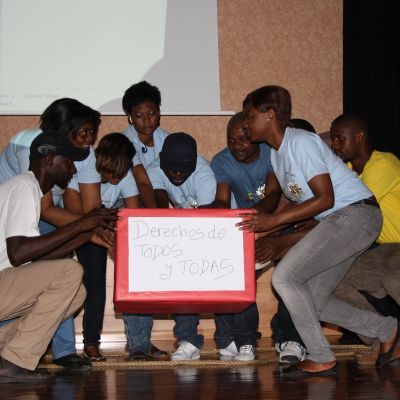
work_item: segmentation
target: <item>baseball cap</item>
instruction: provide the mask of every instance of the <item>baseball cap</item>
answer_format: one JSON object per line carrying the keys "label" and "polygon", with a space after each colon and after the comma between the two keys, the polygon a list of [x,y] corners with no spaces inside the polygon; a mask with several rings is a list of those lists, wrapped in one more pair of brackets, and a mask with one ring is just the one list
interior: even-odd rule
{"label": "baseball cap", "polygon": [[87,158],[89,154],[89,149],[83,149],[73,146],[68,137],[56,131],[49,131],[51,130],[40,133],[33,141],[30,147],[30,161],[42,158],[48,155],[61,155],[70,159],[73,161],[81,161]]}
{"label": "baseball cap", "polygon": [[176,132],[168,135],[165,140],[161,151],[159,155],[160,159],[160,168],[165,172],[170,170],[173,171],[187,172],[191,173],[195,171],[197,160],[197,147],[195,139],[188,134],[183,132]]}

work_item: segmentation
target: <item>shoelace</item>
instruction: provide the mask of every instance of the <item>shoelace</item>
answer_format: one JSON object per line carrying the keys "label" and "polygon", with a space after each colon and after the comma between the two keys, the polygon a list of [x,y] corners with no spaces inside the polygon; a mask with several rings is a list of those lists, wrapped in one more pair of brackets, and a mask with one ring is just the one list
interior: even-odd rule
{"label": "shoelace", "polygon": [[[295,342],[289,341],[288,341],[281,343],[279,346],[281,351],[284,351],[287,346],[294,343]],[[297,342],[296,345],[298,346]]]}
{"label": "shoelace", "polygon": [[245,345],[240,347],[240,353],[249,353],[253,351],[254,349],[255,348],[251,345]]}

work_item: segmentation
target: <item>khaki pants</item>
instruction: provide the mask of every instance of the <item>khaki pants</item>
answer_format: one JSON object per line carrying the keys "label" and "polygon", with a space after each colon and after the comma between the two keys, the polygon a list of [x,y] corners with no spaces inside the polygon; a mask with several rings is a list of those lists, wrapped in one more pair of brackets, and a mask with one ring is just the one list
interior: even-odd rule
{"label": "khaki pants", "polygon": [[74,314],[84,302],[86,294],[82,281],[83,271],[79,263],[71,259],[56,259],[58,260],[40,261],[24,266],[9,268],[0,272],[0,320],[16,319],[0,329],[0,345],[2,349],[1,356],[11,362],[24,368],[32,370],[36,368],[40,358],[44,353],[48,345],[60,323]]}
{"label": "khaki pants", "polygon": [[362,290],[377,298],[383,298],[389,294],[400,306],[400,243],[389,243],[387,244],[382,244],[361,254],[353,263],[347,274],[334,291],[333,296],[346,302],[351,304],[355,307],[376,312],[376,310],[359,291]]}

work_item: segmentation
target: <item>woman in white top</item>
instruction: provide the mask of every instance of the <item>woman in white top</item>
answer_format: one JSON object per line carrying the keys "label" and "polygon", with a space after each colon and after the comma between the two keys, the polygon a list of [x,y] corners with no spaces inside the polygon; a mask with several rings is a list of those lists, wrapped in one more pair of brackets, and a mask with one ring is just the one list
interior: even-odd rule
{"label": "woman in white top", "polygon": [[145,81],[143,81],[130,86],[125,92],[122,101],[123,108],[128,118],[128,126],[122,133],[135,145],[136,153],[133,162],[133,166],[132,171],[138,186],[143,205],[147,208],[155,208],[157,207],[152,186],[146,171],[149,164],[158,157],[168,133],[159,127],[160,121],[160,117],[161,95],[159,89]]}
{"label": "woman in white top", "polygon": [[245,124],[250,140],[254,142],[267,142],[271,147],[271,161],[275,176],[274,184],[268,190],[281,190],[291,203],[281,211],[272,214],[262,213],[247,215],[247,220],[238,224],[242,229],[269,234],[279,227],[312,218],[320,222],[296,244],[289,251],[280,261],[273,274],[272,283],[288,309],[294,324],[308,350],[307,358],[296,366],[282,371],[297,375],[326,374],[335,372],[337,361],[321,329],[319,321],[332,323],[368,337],[377,337],[382,342],[381,355],[377,363],[381,365],[400,357],[400,335],[396,320],[390,317],[383,317],[371,312],[357,309],[330,296],[337,285],[342,279],[356,257],[373,243],[381,229],[382,219],[379,207],[372,194],[355,173],[349,170],[345,165],[316,134],[288,127],[292,107],[289,91],[279,86],[265,86],[250,93],[244,101]]}
{"label": "woman in white top", "polygon": [[[134,178],[131,171],[133,158],[135,154],[135,149],[132,143],[120,133],[111,133],[104,136],[100,141],[95,151],[96,157],[96,168],[101,177],[101,200],[104,208],[117,208],[121,206],[127,208],[140,208],[139,192]],[[84,356],[92,361],[105,361],[99,349],[100,337],[103,323],[106,294],[106,277],[107,255],[106,250],[99,247],[86,246],[85,250],[77,253],[79,260],[84,268],[84,279],[87,295],[84,307],[83,330]],[[65,194],[65,201],[74,206],[74,213],[81,213],[80,186],[74,177],[69,186],[71,190]],[[93,264],[88,264],[85,258],[86,252],[93,256]]]}

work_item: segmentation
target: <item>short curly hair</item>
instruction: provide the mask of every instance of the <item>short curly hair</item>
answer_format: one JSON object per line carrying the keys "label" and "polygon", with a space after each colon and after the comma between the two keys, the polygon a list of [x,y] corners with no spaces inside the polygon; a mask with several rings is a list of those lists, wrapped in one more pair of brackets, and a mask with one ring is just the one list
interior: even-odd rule
{"label": "short curly hair", "polygon": [[122,106],[125,113],[128,114],[131,112],[132,108],[146,101],[153,103],[157,106],[158,110],[161,105],[161,95],[160,91],[157,86],[152,85],[145,81],[140,82],[132,85],[126,90],[122,99]]}

